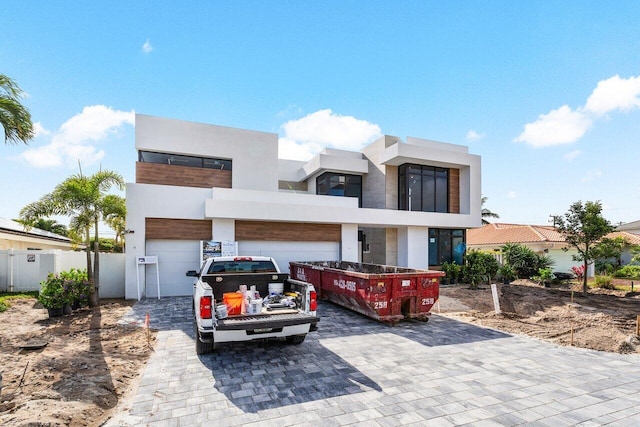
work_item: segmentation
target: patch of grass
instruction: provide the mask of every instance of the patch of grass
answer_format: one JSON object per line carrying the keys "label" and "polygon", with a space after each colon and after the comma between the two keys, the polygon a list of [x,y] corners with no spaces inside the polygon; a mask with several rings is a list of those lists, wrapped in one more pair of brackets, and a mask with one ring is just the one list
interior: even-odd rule
{"label": "patch of grass", "polygon": [[30,291],[26,292],[0,292],[0,313],[5,311],[9,308],[11,299],[30,298],[37,298],[39,292],[35,291]]}

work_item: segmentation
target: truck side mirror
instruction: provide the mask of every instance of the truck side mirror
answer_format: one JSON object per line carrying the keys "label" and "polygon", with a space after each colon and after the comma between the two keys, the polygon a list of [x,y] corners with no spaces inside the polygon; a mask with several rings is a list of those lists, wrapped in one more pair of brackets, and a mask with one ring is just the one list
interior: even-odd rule
{"label": "truck side mirror", "polygon": [[186,272],[186,276],[191,277],[196,277],[198,276],[198,272],[195,270],[190,270]]}

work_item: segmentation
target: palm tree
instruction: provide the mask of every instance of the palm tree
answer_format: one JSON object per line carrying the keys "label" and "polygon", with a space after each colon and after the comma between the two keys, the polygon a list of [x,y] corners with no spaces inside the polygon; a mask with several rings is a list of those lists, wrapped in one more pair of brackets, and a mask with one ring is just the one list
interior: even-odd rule
{"label": "palm tree", "polygon": [[28,222],[18,219],[15,221],[23,224],[27,228],[35,228],[40,230],[47,231],[63,236],[67,236],[68,231],[66,226],[57,222],[56,220],[48,218],[38,218],[34,221]]}
{"label": "palm tree", "polygon": [[499,218],[498,214],[494,213],[488,209],[483,207],[488,198],[485,196],[481,198],[481,209],[482,225],[489,224],[489,222],[484,218]]}
{"label": "palm tree", "polygon": [[119,246],[119,242],[124,242],[125,221],[126,215],[126,206],[125,199],[116,195],[109,195],[105,196],[102,204],[103,218],[106,224],[115,231],[114,248]]}
{"label": "palm tree", "polygon": [[[70,228],[76,233],[84,236],[86,244],[87,260],[87,268],[88,280],[93,281],[94,286],[90,295],[89,303],[91,307],[99,305],[99,223],[103,216],[104,201],[108,196],[104,194],[114,185],[120,189],[124,189],[124,180],[121,175],[111,171],[100,171],[91,176],[84,176],[81,172],[68,178],[56,186],[53,192],[44,196],[39,200],[24,207],[20,212],[20,217],[26,221],[32,221],[37,218],[53,215],[65,215],[71,217]],[[94,244],[94,258],[92,267],[90,233],[92,227],[95,235]]]}
{"label": "palm tree", "polygon": [[3,74],[0,74],[0,123],[4,130],[5,145],[20,142],[27,144],[34,137],[33,125],[31,120],[31,116],[27,108],[20,103],[20,99],[23,95],[23,92],[15,82],[15,81]]}

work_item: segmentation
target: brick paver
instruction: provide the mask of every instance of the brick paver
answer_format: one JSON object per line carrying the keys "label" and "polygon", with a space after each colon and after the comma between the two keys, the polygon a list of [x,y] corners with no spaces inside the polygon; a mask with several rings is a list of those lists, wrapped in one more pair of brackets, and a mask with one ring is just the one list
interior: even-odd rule
{"label": "brick paver", "polygon": [[199,356],[195,354],[190,298],[143,299],[122,322],[142,325],[146,312],[150,313],[151,327],[159,330],[157,346],[143,373],[134,396],[120,407],[121,411],[106,426],[190,426],[208,424],[219,426],[418,426],[500,426],[529,425],[533,426],[596,425],[640,426],[640,357],[562,347],[526,337],[515,336],[435,315],[428,323],[406,322],[390,327],[328,303],[320,303],[320,330],[310,334],[302,345],[292,346],[279,341],[224,344],[211,355]]}

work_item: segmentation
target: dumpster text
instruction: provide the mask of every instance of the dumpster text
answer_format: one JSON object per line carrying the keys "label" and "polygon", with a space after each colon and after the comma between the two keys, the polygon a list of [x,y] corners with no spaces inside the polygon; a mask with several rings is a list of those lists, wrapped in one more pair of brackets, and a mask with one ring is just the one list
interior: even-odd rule
{"label": "dumpster text", "polygon": [[346,289],[346,290],[355,292],[356,288],[356,282],[342,279],[334,279],[334,286],[336,286],[343,290]]}

